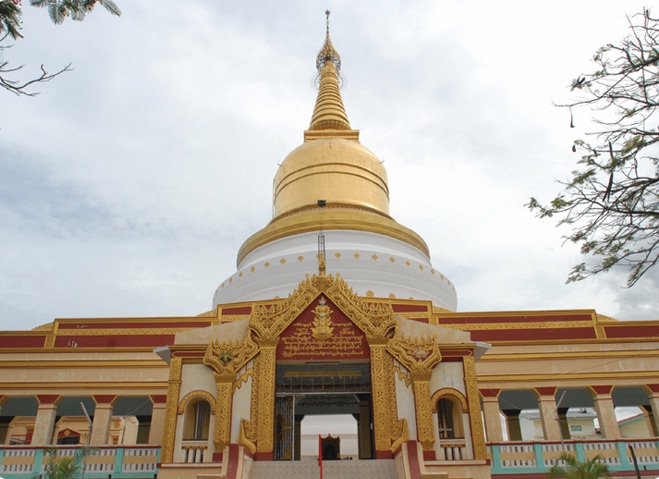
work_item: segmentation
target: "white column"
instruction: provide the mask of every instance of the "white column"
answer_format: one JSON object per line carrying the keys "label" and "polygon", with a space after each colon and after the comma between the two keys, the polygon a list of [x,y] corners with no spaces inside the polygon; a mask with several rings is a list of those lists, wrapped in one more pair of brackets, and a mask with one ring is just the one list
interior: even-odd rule
{"label": "white column", "polygon": [[489,395],[485,396],[481,390],[482,404],[485,422],[485,426],[488,442],[503,442],[503,431],[502,429],[500,411],[498,399],[498,393],[495,395]]}
{"label": "white column", "polygon": [[152,395],[150,398],[153,405],[150,429],[149,432],[148,445],[162,445],[162,440],[163,436],[166,412],[166,402],[167,398],[166,395]]}
{"label": "white column", "polygon": [[602,437],[606,439],[620,439],[620,433],[615,411],[613,400],[611,395],[613,386],[597,386],[590,388],[593,393],[594,407],[597,414]]}
{"label": "white column", "polygon": [[37,395],[37,399],[39,404],[35,421],[34,429],[30,445],[44,446],[52,444],[54,427],[57,414],[58,404],[61,397],[56,395]]}
{"label": "white column", "polygon": [[546,387],[534,389],[538,398],[538,404],[544,437],[546,440],[557,441],[561,441],[561,435],[559,425],[557,419],[557,406],[555,398],[556,388]]}
{"label": "white column", "polygon": [[96,404],[93,420],[90,445],[107,445],[109,441],[114,404],[118,396],[104,396],[98,395],[93,397]]}

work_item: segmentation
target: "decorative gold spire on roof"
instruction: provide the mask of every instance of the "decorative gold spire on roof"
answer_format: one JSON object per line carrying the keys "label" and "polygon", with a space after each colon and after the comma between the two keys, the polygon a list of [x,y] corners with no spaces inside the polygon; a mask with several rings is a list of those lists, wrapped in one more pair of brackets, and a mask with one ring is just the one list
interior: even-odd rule
{"label": "decorative gold spire on roof", "polygon": [[325,10],[326,18],[326,37],[324,45],[317,55],[316,66],[320,76],[323,67],[327,61],[331,61],[334,65],[337,73],[340,71],[341,65],[341,61],[340,56],[331,42],[329,30],[329,22],[330,10]]}
{"label": "decorative gold spire on roof", "polygon": [[358,131],[351,129],[347,114],[345,110],[341,96],[339,83],[340,79],[339,73],[341,65],[340,57],[331,42],[329,31],[329,19],[330,11],[326,10],[326,37],[325,42],[316,59],[316,65],[319,76],[319,90],[310,125],[308,130],[305,134],[305,141],[319,138],[336,137],[358,139]]}

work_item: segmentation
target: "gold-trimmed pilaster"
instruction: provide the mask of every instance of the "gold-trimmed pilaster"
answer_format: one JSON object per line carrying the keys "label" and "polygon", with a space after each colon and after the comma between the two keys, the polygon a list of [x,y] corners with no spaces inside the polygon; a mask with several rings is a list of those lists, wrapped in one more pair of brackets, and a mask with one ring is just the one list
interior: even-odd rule
{"label": "gold-trimmed pilaster", "polygon": [[214,442],[215,450],[219,452],[224,450],[230,444],[231,424],[231,420],[233,393],[233,385],[235,378],[235,374],[227,373],[215,373],[215,377],[217,385],[217,406],[215,412],[215,425]]}
{"label": "gold-trimmed pilaster", "polygon": [[469,409],[470,424],[474,454],[475,459],[488,459],[483,426],[479,391],[474,356],[470,355],[463,358],[463,363],[465,384]]}
{"label": "gold-trimmed pilaster", "polygon": [[255,339],[260,349],[260,353],[255,360],[258,364],[257,369],[258,373],[257,402],[257,413],[255,417],[257,421],[256,430],[257,442],[256,440],[257,453],[272,453],[274,450],[274,425],[275,391],[276,357],[276,350],[279,339],[273,339],[263,340]]}
{"label": "gold-trimmed pilaster", "polygon": [[434,431],[432,413],[432,405],[430,391],[430,381],[432,374],[432,370],[425,370],[421,371],[411,371],[410,376],[412,380],[415,403],[416,418],[417,426],[417,437],[424,450],[429,451],[434,450]]}
{"label": "gold-trimmed pilaster", "polygon": [[172,463],[173,459],[177,414],[180,391],[182,370],[182,358],[171,358],[169,369],[169,375],[167,401],[162,446],[161,461],[164,463]]}
{"label": "gold-trimmed pilaster", "polygon": [[[392,443],[392,430],[393,416],[397,421],[397,409],[395,401],[394,379],[393,368],[393,358],[386,351],[387,340],[372,340],[368,340],[370,351],[370,361],[373,407],[373,423],[375,439],[375,451],[389,451]],[[394,403],[389,402],[393,399]]]}
{"label": "gold-trimmed pilaster", "polygon": [[430,451],[434,449],[434,430],[432,414],[432,403],[430,393],[430,381],[433,369],[441,360],[441,355],[435,336],[417,337],[410,337],[402,335],[399,331],[388,344],[387,349],[402,365],[408,369],[410,378],[412,382],[415,404],[417,431],[417,438],[424,450]]}

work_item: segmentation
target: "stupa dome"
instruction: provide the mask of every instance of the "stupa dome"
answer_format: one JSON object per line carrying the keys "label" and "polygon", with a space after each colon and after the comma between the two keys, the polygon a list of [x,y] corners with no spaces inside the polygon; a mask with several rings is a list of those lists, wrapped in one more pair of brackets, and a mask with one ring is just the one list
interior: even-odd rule
{"label": "stupa dome", "polygon": [[380,160],[369,150],[357,141],[340,138],[328,138],[306,142],[291,152],[282,163],[274,178],[274,218],[297,210],[316,206],[319,199],[325,200],[328,205],[346,205],[368,209],[385,215],[389,214],[389,194],[386,171]]}

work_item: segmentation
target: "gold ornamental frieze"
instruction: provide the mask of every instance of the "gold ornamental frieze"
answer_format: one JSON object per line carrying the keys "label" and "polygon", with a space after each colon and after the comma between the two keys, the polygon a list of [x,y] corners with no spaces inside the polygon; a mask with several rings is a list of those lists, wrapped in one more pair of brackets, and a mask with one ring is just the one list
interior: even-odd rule
{"label": "gold ornamental frieze", "polygon": [[273,340],[279,336],[308,306],[321,292],[316,286],[318,282],[318,275],[311,278],[307,277],[298,286],[294,292],[289,295],[286,299],[273,305],[265,306],[255,305],[250,316],[249,325],[251,331],[261,340]]}
{"label": "gold ornamental frieze", "polygon": [[396,320],[390,304],[382,303],[370,303],[363,301],[341,277],[337,274],[336,279],[329,284],[326,293],[329,298],[349,317],[355,325],[363,331],[368,339],[381,339],[386,338],[391,335],[396,326]]}

